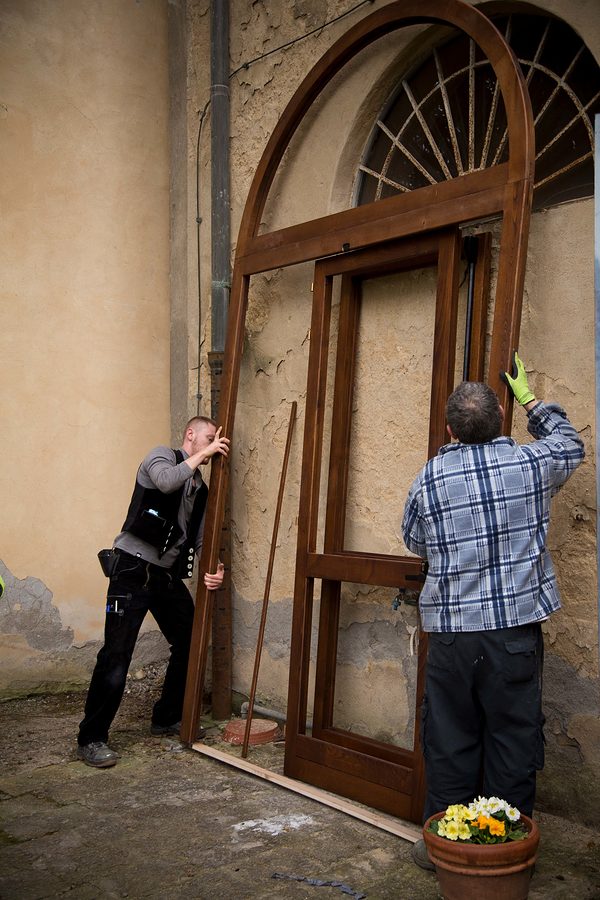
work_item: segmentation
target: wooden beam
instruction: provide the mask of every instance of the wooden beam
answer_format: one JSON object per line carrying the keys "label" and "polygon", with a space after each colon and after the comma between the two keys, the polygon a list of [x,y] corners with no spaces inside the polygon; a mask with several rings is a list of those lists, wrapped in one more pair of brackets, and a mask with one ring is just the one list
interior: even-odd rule
{"label": "wooden beam", "polygon": [[342,211],[252,238],[238,254],[236,264],[246,276],[381,243],[386,241],[472,221],[498,214],[503,210],[509,164],[502,164],[489,169],[475,172],[452,180]]}
{"label": "wooden beam", "polygon": [[192,744],[192,749],[208,757],[219,761],[306,797],[344,813],[403,839],[414,843],[422,838],[422,830],[405,823],[400,822],[396,819],[357,805],[337,796],[307,784],[258,766],[244,759],[232,756],[200,742]]}
{"label": "wooden beam", "polygon": [[311,578],[319,578],[361,584],[375,584],[382,587],[408,587],[417,588],[421,579],[422,561],[415,557],[406,557],[345,551],[343,552],[318,554],[313,552],[307,553],[307,575]]}

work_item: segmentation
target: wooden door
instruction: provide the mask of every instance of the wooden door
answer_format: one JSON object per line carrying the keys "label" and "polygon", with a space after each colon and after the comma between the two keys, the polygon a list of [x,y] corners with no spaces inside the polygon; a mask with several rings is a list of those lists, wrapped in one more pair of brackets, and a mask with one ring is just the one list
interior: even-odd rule
{"label": "wooden door", "polygon": [[[315,263],[315,271],[302,472],[286,740],[285,773],[415,822],[421,819],[424,785],[418,726],[414,730],[412,747],[406,749],[336,727],[334,720],[334,697],[336,678],[340,597],[342,582],[415,589],[423,582],[422,562],[413,556],[394,556],[346,549],[344,543],[357,337],[359,327],[363,281],[386,274],[431,266],[438,266],[429,419],[429,456],[445,442],[445,400],[454,387],[460,248],[459,229],[451,229]],[[318,512],[324,437],[325,400],[333,283],[335,276],[342,276],[323,545],[323,552],[317,552]],[[320,580],[320,611],[311,733],[306,725],[315,580]],[[419,707],[422,698],[426,640],[420,637],[416,703]]]}

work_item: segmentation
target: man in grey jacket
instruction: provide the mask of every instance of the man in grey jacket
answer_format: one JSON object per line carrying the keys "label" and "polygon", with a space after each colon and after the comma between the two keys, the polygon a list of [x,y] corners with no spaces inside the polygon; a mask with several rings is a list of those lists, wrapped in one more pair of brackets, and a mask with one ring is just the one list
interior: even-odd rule
{"label": "man in grey jacket", "polygon": [[[125,522],[113,545],[106,610],[104,645],[99,653],[89,689],[78,737],[78,758],[93,767],[106,768],[116,764],[119,755],[107,745],[109,729],[120,705],[135,644],[146,613],[150,611],[170,646],[170,656],[161,696],[153,708],[151,733],[158,735],[178,733],[182,713],[194,608],[192,598],[182,578],[191,575],[194,552],[200,555],[207,490],[199,470],[216,454],[228,456],[229,442],[210,418],[196,416],[186,424],[181,450],[174,450],[165,446],[156,447],[145,457],[137,473],[135,486]],[[217,590],[223,582],[223,566],[219,563],[217,573],[204,573],[204,583],[209,590]]]}

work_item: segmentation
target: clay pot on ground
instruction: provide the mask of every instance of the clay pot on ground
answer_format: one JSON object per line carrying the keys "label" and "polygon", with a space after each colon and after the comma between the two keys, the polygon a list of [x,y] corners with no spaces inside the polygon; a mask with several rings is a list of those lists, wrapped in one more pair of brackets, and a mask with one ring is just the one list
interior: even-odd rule
{"label": "clay pot on ground", "polygon": [[435,864],[438,881],[444,900],[483,900],[495,897],[504,900],[526,900],[539,844],[539,831],[535,822],[525,815],[520,816],[530,834],[523,840],[490,845],[476,844],[442,838],[428,831],[431,822],[444,816],[444,811],[429,818],[423,827],[423,835],[431,861]]}

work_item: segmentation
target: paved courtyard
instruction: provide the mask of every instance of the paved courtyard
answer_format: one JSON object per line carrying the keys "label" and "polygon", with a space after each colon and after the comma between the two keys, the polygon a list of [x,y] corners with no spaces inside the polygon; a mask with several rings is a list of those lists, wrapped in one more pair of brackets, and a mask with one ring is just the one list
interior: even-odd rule
{"label": "paved courtyard", "polygon": [[[311,900],[366,897],[370,900],[436,900],[439,896],[435,875],[416,869],[410,857],[410,843],[328,807],[183,748],[176,739],[150,737],[147,724],[155,690],[132,682],[113,729],[111,742],[122,758],[114,769],[95,770],[75,760],[75,736],[84,698],[73,694],[8,701],[0,704],[0,897],[4,900],[31,900],[72,897],[77,900],[175,898],[305,898]],[[542,847],[530,894],[530,900],[600,898],[600,837],[597,832],[541,813]],[[250,749],[249,759],[258,765],[280,770],[284,749],[272,744]],[[239,749],[220,742],[220,724],[205,719],[210,743],[239,754]]]}

